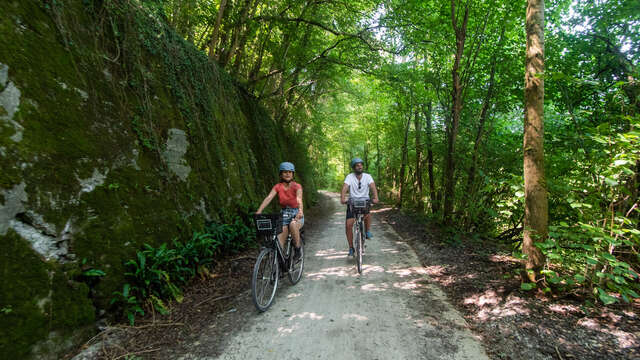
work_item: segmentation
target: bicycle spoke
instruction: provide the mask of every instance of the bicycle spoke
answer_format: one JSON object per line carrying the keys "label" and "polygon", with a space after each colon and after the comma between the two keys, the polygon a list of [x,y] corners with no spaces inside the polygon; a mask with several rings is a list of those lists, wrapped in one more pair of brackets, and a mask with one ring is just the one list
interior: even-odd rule
{"label": "bicycle spoke", "polygon": [[278,281],[277,276],[277,268],[274,268],[274,264],[277,265],[277,259],[275,250],[267,248],[262,250],[257,259],[254,268],[254,272],[252,280],[252,295],[255,306],[261,311],[265,311],[271,304],[273,300],[277,286]]}

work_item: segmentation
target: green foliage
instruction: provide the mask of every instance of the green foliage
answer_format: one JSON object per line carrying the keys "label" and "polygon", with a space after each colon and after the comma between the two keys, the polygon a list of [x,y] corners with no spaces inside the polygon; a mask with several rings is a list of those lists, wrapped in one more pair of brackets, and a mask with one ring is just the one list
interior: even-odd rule
{"label": "green foliage", "polygon": [[[233,213],[244,203],[251,203],[262,197],[277,178],[276,164],[292,153],[298,166],[307,197],[315,191],[304,145],[285,124],[276,123],[262,105],[216,64],[173,32],[156,10],[146,8],[148,1],[128,0],[102,1],[54,1],[38,2],[12,0],[0,2],[0,60],[8,69],[8,81],[0,86],[15,85],[20,91],[20,106],[13,119],[24,130],[21,142],[10,139],[16,133],[10,121],[0,123],[0,186],[4,191],[24,182],[28,193],[23,208],[38,215],[59,234],[69,223],[74,235],[68,250],[79,259],[86,258],[91,267],[43,261],[20,236],[11,232],[0,236],[5,247],[0,258],[0,269],[11,281],[0,281],[0,304],[13,308],[12,313],[0,315],[0,356],[25,357],[32,347],[53,332],[67,337],[69,331],[91,325],[98,310],[106,309],[114,289],[121,292],[126,270],[122,260],[132,258],[145,242],[155,248],[183,233],[191,235],[194,229],[202,229],[206,218],[228,223],[225,212]],[[184,129],[189,145],[183,161],[193,170],[185,181],[174,177],[163,157],[168,134],[170,128]],[[88,190],[81,183],[100,172],[105,184]],[[0,105],[0,118],[8,113]],[[0,194],[0,204],[8,200]]]}
{"label": "green foliage", "polygon": [[[636,202],[631,201],[633,194],[624,184],[634,183],[636,172],[634,168],[640,160],[640,119],[632,117],[628,131],[616,133],[611,131],[609,124],[600,124],[590,139],[604,146],[596,161],[592,161],[591,166],[597,169],[598,176],[577,181],[567,186],[569,196],[566,200],[565,210],[571,217],[565,221],[559,221],[550,228],[549,239],[536,245],[546,254],[550,264],[561,269],[557,272],[551,272],[549,282],[563,286],[583,288],[606,305],[620,301],[628,302],[638,297],[640,277],[635,269],[640,261],[640,230],[638,230],[638,210]],[[609,293],[617,293],[620,297],[613,297]]]}
{"label": "green foliage", "polygon": [[184,242],[173,240],[173,246],[169,247],[166,243],[156,247],[146,244],[143,249],[136,253],[136,258],[125,262],[127,270],[125,274],[128,282],[123,287],[122,291],[117,291],[113,293],[111,304],[119,307],[132,325],[136,315],[144,315],[145,304],[162,314],[168,313],[169,309],[166,301],[182,301],[182,287],[198,274],[204,275],[208,273],[207,267],[212,266],[217,258],[226,254],[232,254],[255,244],[255,234],[252,227],[243,222],[241,216],[234,216],[232,224],[224,224],[212,222],[207,225],[203,232],[194,232],[191,238]]}
{"label": "green foliage", "polygon": [[127,318],[132,326],[134,324],[136,315],[144,315],[144,311],[140,300],[136,298],[136,296],[130,294],[131,285],[127,283],[123,285],[122,291],[115,291],[111,300],[111,304],[116,304],[121,307],[124,314]]}
{"label": "green foliage", "polygon": [[[400,55],[381,55],[381,66],[364,73],[347,72],[343,79],[335,81],[336,92],[321,98],[313,108],[311,126],[319,136],[311,138],[311,154],[320,169],[318,176],[320,185],[336,191],[348,171],[348,159],[355,155],[368,158],[366,171],[372,174],[384,197],[435,218],[441,217],[446,160],[455,145],[454,214],[446,242],[455,247],[461,241],[456,232],[479,234],[519,253],[524,219],[523,152],[522,146],[523,122],[522,83],[525,44],[524,17],[512,17],[514,13],[524,14],[524,2],[511,3],[488,0],[469,3],[469,18],[460,72],[464,98],[457,140],[450,145],[451,127],[452,56],[456,41],[451,24],[451,2],[435,1],[389,1],[380,5],[379,25],[385,29],[376,34],[390,48],[399,49]],[[550,236],[537,245],[548,258],[540,283],[523,285],[523,290],[584,292],[592,301],[605,304],[637,298],[640,266],[638,250],[640,161],[640,87],[639,83],[640,33],[633,25],[640,21],[637,1],[627,0],[611,2],[557,1],[546,7],[544,132],[546,183],[540,184],[548,189]],[[465,3],[456,3],[458,27],[465,9]],[[495,69],[495,85],[490,94],[489,83]],[[346,62],[355,55],[345,53]]]}
{"label": "green foliage", "polygon": [[93,277],[101,277],[106,275],[107,274],[103,271],[98,269],[90,269],[82,272],[83,277],[84,276]]}

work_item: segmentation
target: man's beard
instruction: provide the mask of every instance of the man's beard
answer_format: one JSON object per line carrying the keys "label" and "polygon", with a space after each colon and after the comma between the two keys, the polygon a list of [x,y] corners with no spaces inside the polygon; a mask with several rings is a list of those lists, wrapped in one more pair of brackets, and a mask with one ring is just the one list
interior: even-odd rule
{"label": "man's beard", "polygon": [[363,172],[363,170],[358,170],[354,169],[354,173],[357,175],[361,175]]}

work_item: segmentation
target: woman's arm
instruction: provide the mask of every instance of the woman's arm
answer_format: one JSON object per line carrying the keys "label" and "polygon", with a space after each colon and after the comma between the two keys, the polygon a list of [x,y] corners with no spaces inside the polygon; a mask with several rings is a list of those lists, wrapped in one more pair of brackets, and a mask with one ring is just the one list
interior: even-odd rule
{"label": "woman's arm", "polygon": [[304,216],[303,211],[303,191],[301,187],[296,191],[296,195],[298,204],[298,208],[299,210],[297,216],[296,214],[296,219],[299,219],[303,217]]}
{"label": "woman's arm", "polygon": [[266,206],[268,206],[277,193],[276,192],[273,188],[271,191],[263,201],[256,213],[256,214],[260,214]]}

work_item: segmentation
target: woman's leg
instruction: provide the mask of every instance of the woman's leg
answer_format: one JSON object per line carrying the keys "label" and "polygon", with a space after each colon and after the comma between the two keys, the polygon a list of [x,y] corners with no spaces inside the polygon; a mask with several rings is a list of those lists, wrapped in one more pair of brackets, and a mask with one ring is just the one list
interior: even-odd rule
{"label": "woman's leg", "polygon": [[289,230],[291,233],[293,240],[294,246],[296,247],[300,247],[300,233],[301,223],[298,221],[292,221],[289,225]]}
{"label": "woman's leg", "polygon": [[286,244],[286,240],[288,235],[289,229],[289,225],[283,225],[283,229],[282,233],[278,235],[278,237],[281,247],[284,250],[282,251],[286,251],[286,247],[285,249]]}

